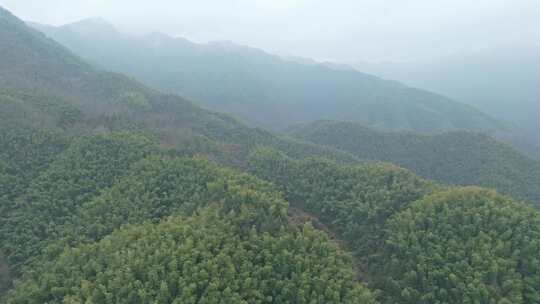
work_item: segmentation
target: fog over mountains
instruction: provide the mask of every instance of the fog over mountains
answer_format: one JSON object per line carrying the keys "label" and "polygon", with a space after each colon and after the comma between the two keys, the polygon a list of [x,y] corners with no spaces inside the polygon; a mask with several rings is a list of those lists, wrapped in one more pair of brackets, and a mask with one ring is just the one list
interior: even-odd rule
{"label": "fog over mountains", "polygon": [[[452,98],[354,70],[346,65],[283,57],[229,42],[197,43],[159,33],[137,36],[123,33],[103,19],[95,18],[58,27],[28,23],[0,6],[0,304],[151,303],[259,304],[288,303],[333,304],[460,303],[540,304],[540,163],[516,148],[522,136],[514,126]],[[71,18],[66,8],[131,8],[123,2],[92,1],[79,4],[62,0],[9,2],[40,16]],[[252,2],[290,14],[308,2]],[[165,0],[144,6],[174,12],[183,3]],[[229,2],[208,8],[209,13],[232,7]],[[391,7],[413,5],[414,0]],[[485,4],[472,6],[481,11]]]}
{"label": "fog over mountains", "polygon": [[540,64],[540,44],[519,44],[510,46],[497,48],[490,48],[475,52],[461,53],[430,60],[400,63],[382,63],[376,64],[362,63],[352,64],[355,68],[387,78],[399,80],[409,85],[433,91],[474,106],[492,116],[510,123],[522,135],[524,140],[533,146],[540,147],[540,141],[537,134],[540,129]]}
{"label": "fog over mountains", "polygon": [[460,129],[494,132],[501,130],[503,125],[487,115],[473,108],[440,95],[406,86],[394,81],[390,81],[352,70],[335,69],[324,65],[305,64],[283,59],[260,50],[241,46],[228,42],[196,44],[181,38],[174,38],[159,33],[137,36],[122,33],[100,19],[90,19],[59,27],[33,25],[82,57],[102,67],[131,75],[155,88],[185,96],[208,108],[233,114],[256,125],[279,130],[295,124],[324,119],[357,121],[373,127],[389,130],[408,130],[428,133]]}

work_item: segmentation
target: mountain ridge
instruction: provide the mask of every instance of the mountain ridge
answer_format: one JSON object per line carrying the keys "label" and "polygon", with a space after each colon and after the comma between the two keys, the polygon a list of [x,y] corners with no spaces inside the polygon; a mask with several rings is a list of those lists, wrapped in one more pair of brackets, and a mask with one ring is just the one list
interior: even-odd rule
{"label": "mountain ridge", "polygon": [[[0,43],[0,55],[11,60],[0,60],[0,84],[3,88],[0,92],[2,112],[7,121],[15,121],[41,127],[51,127],[76,135],[98,132],[110,132],[124,127],[135,130],[148,129],[165,144],[188,153],[194,153],[189,146],[194,145],[209,153],[212,158],[227,162],[231,161],[240,164],[250,149],[258,145],[279,145],[293,154],[319,151],[328,156],[339,155],[350,161],[356,161],[352,155],[332,149],[321,148],[309,143],[303,143],[256,128],[250,128],[232,116],[202,109],[190,101],[177,95],[161,93],[142,84],[130,77],[111,72],[102,71],[85,62],[81,58],[43,34],[31,28],[7,11],[0,11],[0,35],[3,39]],[[32,121],[25,118],[33,117]]]}
{"label": "mountain ridge", "polygon": [[492,47],[474,51],[457,53],[452,55],[444,56],[431,60],[423,60],[401,63],[387,63],[371,64],[367,63],[351,64],[355,68],[402,81],[410,85],[434,91],[471,105],[496,118],[512,124],[516,143],[536,158],[540,160],[540,142],[536,134],[540,126],[536,118],[540,113],[540,92],[538,84],[540,80],[540,45],[531,42],[527,44]]}
{"label": "mountain ridge", "polygon": [[198,102],[205,107],[234,114],[254,124],[273,129],[282,129],[293,124],[323,119],[342,120],[354,120],[383,129],[411,130],[429,133],[446,130],[465,129],[495,131],[502,127],[499,122],[471,107],[451,100],[443,96],[409,87],[394,81],[383,80],[375,76],[354,71],[333,69],[325,65],[301,64],[292,60],[286,60],[261,50],[229,43],[194,44],[182,38],[174,38],[160,33],[161,43],[153,43],[136,36],[113,32],[114,39],[102,34],[96,35],[76,31],[70,24],[59,27],[43,27],[45,33],[68,47],[77,54],[105,68],[129,74],[158,89],[180,94]]}
{"label": "mountain ridge", "polygon": [[[448,187],[423,179],[409,170],[386,163],[364,163],[351,153],[249,127],[229,115],[205,110],[179,96],[157,92],[127,76],[99,71],[53,41],[28,28],[15,17],[3,14],[0,8],[0,65],[10,69],[0,71],[0,244],[0,304],[43,303],[315,303],[334,304],[455,303],[496,303],[537,304],[540,300],[540,212],[488,189]],[[303,208],[304,214],[288,207]]]}
{"label": "mountain ridge", "polygon": [[510,145],[484,134],[464,131],[456,131],[433,135],[425,135],[406,132],[382,132],[368,128],[360,124],[353,122],[320,121],[290,129],[289,134],[294,137],[308,140],[321,145],[325,145],[349,152],[364,160],[390,162],[411,170],[420,176],[446,184],[455,185],[476,185],[485,187],[494,188],[505,194],[525,200],[540,208],[540,189],[536,181],[540,180],[540,162],[520,153]]}

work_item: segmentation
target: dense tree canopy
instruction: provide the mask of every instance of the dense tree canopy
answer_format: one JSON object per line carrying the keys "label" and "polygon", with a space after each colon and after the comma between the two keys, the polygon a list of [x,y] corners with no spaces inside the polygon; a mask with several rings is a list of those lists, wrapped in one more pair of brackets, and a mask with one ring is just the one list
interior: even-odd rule
{"label": "dense tree canopy", "polygon": [[[272,185],[249,175],[236,172],[200,158],[172,158],[155,155],[132,164],[109,188],[105,187],[101,194],[90,195],[73,207],[71,200],[56,200],[57,207],[64,206],[72,211],[57,220],[49,218],[53,213],[34,218],[35,222],[47,221],[47,233],[38,236],[24,253],[34,261],[24,268],[23,277],[7,300],[8,303],[78,302],[88,300],[96,302],[127,303],[153,301],[168,303],[175,299],[181,303],[214,303],[218,298],[230,303],[287,303],[293,299],[299,303],[373,303],[373,296],[357,282],[351,262],[320,233],[308,227],[298,229],[288,223],[286,215],[287,205]],[[204,206],[211,208],[202,216],[174,219],[168,224],[160,224],[162,219],[172,215],[191,215]],[[57,171],[57,177],[64,176],[69,185],[77,186],[73,172]],[[161,261],[165,260],[177,260],[178,273],[171,273]],[[138,273],[143,272],[149,276],[141,277],[132,273],[124,275],[114,267],[121,269],[139,267]],[[59,159],[68,163],[62,154],[48,171],[59,166]],[[142,225],[117,232],[125,224]],[[195,248],[202,252],[194,251],[190,240],[199,238]],[[208,275],[208,281],[203,280],[194,272]],[[115,261],[111,256],[124,256],[123,262]],[[109,155],[106,163],[114,160],[114,156]],[[108,270],[99,275],[99,268]],[[138,252],[137,257],[126,252]],[[155,257],[156,247],[161,256]],[[183,234],[175,237],[173,231]],[[125,287],[118,290],[117,283]]]}
{"label": "dense tree canopy", "polygon": [[[14,208],[16,199],[25,192],[32,180],[38,176],[42,172],[47,169],[48,165],[65,149],[68,143],[66,136],[59,132],[38,129],[27,125],[13,124],[2,118],[0,124],[0,231],[4,231],[6,226],[6,221],[10,218]],[[3,253],[5,239],[0,232],[0,269],[0,297],[9,286],[9,278],[10,268]]]}
{"label": "dense tree canopy", "polygon": [[146,224],[124,228],[98,242],[65,251],[58,260],[44,267],[44,272],[24,281],[14,291],[6,303],[232,303],[375,303],[367,290],[356,282],[349,260],[333,248],[321,234],[308,227],[292,232],[282,232],[277,236],[252,230],[244,236],[238,234],[232,223],[213,212],[204,212],[197,216],[186,219],[175,217],[159,224]]}
{"label": "dense tree canopy", "polygon": [[113,186],[105,190],[98,196],[76,209],[71,217],[55,229],[55,233],[49,241],[46,259],[54,259],[56,254],[65,247],[99,240],[125,224],[137,224],[145,221],[158,222],[164,218],[174,214],[190,215],[198,209],[210,205],[224,213],[242,214],[241,218],[245,221],[245,228],[259,227],[269,231],[279,229],[286,221],[286,212],[287,204],[273,188],[270,184],[246,174],[241,174],[232,170],[222,168],[216,164],[201,158],[185,158],[167,159],[160,156],[153,156],[136,163],[126,175],[118,180]]}
{"label": "dense tree canopy", "polygon": [[[387,137],[371,138],[361,143],[343,141],[346,133],[332,133],[339,144],[328,147],[247,127],[230,116],[204,110],[177,96],[158,93],[125,76],[95,70],[62,47],[30,28],[0,7],[0,255],[0,303],[375,303],[374,298],[385,304],[406,303],[539,304],[540,225],[539,212],[489,190],[477,188],[451,189],[427,181],[407,170],[388,163],[361,162],[382,159],[416,163],[418,172],[438,174],[444,182],[459,183],[469,174],[478,173],[481,179],[470,181],[529,196],[538,188],[534,165],[498,146],[484,136],[458,132],[441,138],[400,135],[395,150],[387,149]],[[467,161],[456,161],[456,153],[465,155]],[[401,154],[418,148],[414,157]],[[457,182],[443,180],[447,176],[457,178]]]}
{"label": "dense tree canopy", "polygon": [[17,125],[4,125],[0,121],[0,164],[0,214],[7,215],[8,210],[13,207],[13,201],[17,196],[22,194],[28,186],[30,182],[42,171],[46,169],[50,162],[62,151],[67,147],[67,139],[60,133]]}
{"label": "dense tree canopy", "polygon": [[296,128],[290,131],[293,136],[316,143],[333,147],[347,151],[362,159],[378,161],[388,161],[408,169],[423,177],[447,184],[460,185],[476,185],[485,187],[494,188],[503,193],[529,202],[540,207],[540,163],[523,155],[508,145],[482,134],[460,131],[430,136],[401,132],[384,132],[376,131],[355,123],[343,122],[322,121]]}
{"label": "dense tree canopy", "polygon": [[390,303],[538,303],[540,292],[540,214],[535,210],[490,190],[478,188],[458,188],[438,192],[441,188],[425,182],[404,170],[387,165],[341,166],[328,161],[316,160],[295,161],[278,152],[262,148],[250,158],[250,168],[256,174],[273,181],[280,187],[291,202],[314,214],[342,238],[350,248],[354,249],[363,272],[367,273],[371,286],[381,291],[381,302]]}
{"label": "dense tree canopy", "polygon": [[387,291],[395,298],[388,303],[395,303],[395,299],[400,303],[517,303],[540,303],[540,215],[537,211],[490,191],[477,188],[463,188],[431,195],[415,203],[408,209],[394,216],[388,224],[388,237],[385,252],[386,265],[385,270]]}
{"label": "dense tree canopy", "polygon": [[98,70],[41,33],[29,27],[21,20],[0,8],[0,38],[4,42],[0,47],[0,106],[0,118],[37,125],[41,127],[65,129],[68,133],[78,135],[127,130],[155,135],[164,145],[189,155],[203,153],[222,163],[243,166],[248,152],[260,144],[286,151],[290,156],[321,156],[342,161],[353,162],[358,160],[350,154],[336,149],[276,135],[261,129],[249,127],[231,116],[205,110],[179,96],[157,92],[130,78],[122,75]]}
{"label": "dense tree canopy", "polygon": [[342,166],[330,161],[319,159],[308,159],[301,161],[290,159],[276,151],[263,148],[252,154],[249,163],[250,170],[256,175],[276,183],[284,193],[286,198],[294,205],[314,214],[324,223],[334,228],[350,245],[361,257],[370,252],[381,243],[383,231],[382,227],[388,217],[405,208],[412,202],[426,194],[438,188],[433,184],[417,177],[409,171],[387,164],[372,164],[352,166]]}
{"label": "dense tree canopy", "polygon": [[51,163],[46,170],[39,174],[28,187],[21,198],[17,200],[9,217],[0,219],[2,224],[0,230],[3,241],[2,248],[12,266],[18,269],[19,264],[36,255],[45,245],[44,241],[53,231],[54,227],[66,221],[69,217],[82,203],[87,201],[99,193],[102,189],[111,185],[116,179],[127,171],[131,164],[152,152],[152,142],[146,138],[135,134],[122,133],[105,136],[97,136],[87,137],[76,140]]}

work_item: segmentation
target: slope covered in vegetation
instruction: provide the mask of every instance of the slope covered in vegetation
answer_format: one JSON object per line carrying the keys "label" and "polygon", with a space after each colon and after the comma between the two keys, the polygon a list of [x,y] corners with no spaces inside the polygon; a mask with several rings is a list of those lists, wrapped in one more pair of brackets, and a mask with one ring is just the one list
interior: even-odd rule
{"label": "slope covered in vegetation", "polygon": [[[64,221],[55,221],[54,214],[45,214],[36,224],[49,222],[51,234],[41,237],[49,246],[39,254],[34,253],[33,261],[28,263],[21,279],[7,298],[7,303],[73,303],[89,301],[104,303],[126,303],[154,301],[161,303],[213,303],[220,300],[226,303],[275,303],[291,301],[325,303],[372,303],[373,299],[369,291],[356,281],[350,259],[334,246],[320,233],[307,226],[301,227],[289,225],[286,219],[287,205],[271,185],[245,174],[240,174],[202,159],[167,159],[155,156],[139,162],[112,187],[78,207],[69,206],[67,202],[63,202],[72,217]],[[66,179],[74,182],[72,173],[64,172]],[[38,210],[27,210],[29,216]],[[121,229],[126,224],[133,224]]]}
{"label": "slope covered in vegetation", "polygon": [[[31,301],[53,303],[79,303],[83,302],[106,303],[261,303],[373,303],[373,299],[363,286],[356,282],[348,261],[335,250],[319,233],[308,227],[300,231],[275,235],[252,232],[240,236],[234,224],[211,213],[186,219],[175,217],[159,224],[144,224],[121,229],[97,243],[83,246],[64,252],[57,262],[43,269],[46,274],[25,282],[18,287],[8,303],[27,303]],[[48,286],[44,290],[39,286]]]}
{"label": "slope covered in vegetation", "polygon": [[445,56],[436,59],[404,64],[387,64],[360,66],[358,68],[380,76],[398,80],[413,86],[430,90],[474,106],[488,114],[512,123],[514,129],[521,137],[516,144],[521,144],[526,151],[530,151],[532,156],[540,159],[540,142],[537,132],[540,128],[540,124],[537,118],[540,114],[540,59],[540,47],[532,42],[526,44],[489,47],[485,49]]}
{"label": "slope covered in vegetation", "polygon": [[[62,134],[45,130],[41,130],[20,126],[0,126],[0,144],[1,148],[0,153],[0,214],[5,214],[12,207],[12,203],[15,198],[23,193],[31,181],[39,175],[60,152],[64,150],[67,144],[67,139]],[[4,125],[1,121],[0,125]]]}
{"label": "slope covered in vegetation", "polygon": [[275,182],[291,202],[313,213],[345,242],[346,246],[355,253],[362,276],[368,278],[370,288],[380,290],[380,303],[538,303],[540,294],[540,213],[532,208],[491,191],[478,188],[458,188],[446,190],[421,180],[405,170],[385,165],[370,165],[355,167],[341,166],[331,162],[320,160],[297,161],[271,150],[259,150],[250,159],[250,169],[257,175]]}
{"label": "slope covered in vegetation", "polygon": [[308,159],[296,161],[277,151],[263,148],[252,154],[249,160],[249,170],[255,175],[275,183],[284,194],[285,198],[295,206],[314,214],[324,223],[328,225],[344,239],[359,257],[363,257],[375,247],[379,247],[383,239],[382,235],[384,222],[392,215],[407,207],[412,202],[438,189],[438,186],[420,178],[408,171],[389,164],[373,164],[350,166],[345,167],[324,159]]}
{"label": "slope covered in vegetation", "polygon": [[460,185],[477,185],[496,189],[501,192],[526,201],[540,207],[540,163],[521,154],[508,145],[498,141],[486,135],[468,132],[453,132],[430,136],[409,133],[389,132],[379,132],[351,122],[342,122],[322,121],[292,129],[290,134],[295,137],[344,150],[362,159],[391,162],[408,169],[423,177],[447,184]]}
{"label": "slope covered in vegetation", "polygon": [[[203,110],[174,95],[163,95],[122,76],[97,71],[1,9],[0,26],[0,80],[0,303],[385,303],[507,303],[530,304],[539,302],[540,221],[538,211],[489,191],[475,188],[448,189],[419,177],[409,171],[390,164],[359,164],[359,158],[350,153],[273,135],[263,130],[248,128],[229,116]],[[313,158],[296,160],[308,156],[325,156],[336,161]],[[214,161],[236,165],[236,170]]]}
{"label": "slope covered in vegetation", "polygon": [[[312,144],[279,137],[263,130],[249,128],[229,116],[204,110],[177,96],[161,94],[121,75],[97,71],[61,46],[26,25],[7,11],[0,9],[0,85],[0,127],[2,148],[0,152],[0,196],[1,222],[0,267],[1,293],[11,286],[9,275],[17,278],[26,273],[31,273],[44,261],[54,261],[66,246],[76,246],[82,236],[67,233],[67,226],[84,229],[82,211],[78,211],[127,173],[133,164],[163,148],[172,150],[159,153],[167,156],[203,154],[221,162],[241,166],[249,151],[260,144],[270,145],[300,157],[312,154],[353,162],[356,158],[346,153]],[[107,224],[108,228],[92,235],[88,242],[111,232],[127,222],[118,219]],[[108,213],[101,210],[94,218],[86,216],[86,222],[93,230],[99,218]],[[204,180],[190,180],[193,184],[184,188],[206,186]],[[233,202],[239,203],[246,196],[238,194]],[[153,211],[142,220],[157,214],[165,211]],[[193,203],[205,205],[194,196]],[[158,189],[164,185],[153,185]]]}
{"label": "slope covered in vegetation", "polygon": [[476,188],[465,188],[434,194],[414,203],[411,208],[395,216],[388,224],[388,238],[383,260],[387,262],[384,270],[386,274],[385,283],[389,290],[388,295],[394,295],[400,303],[434,303],[438,302],[461,303],[539,303],[540,296],[540,216],[537,211],[490,191]]}
{"label": "slope covered in vegetation", "polygon": [[324,148],[308,143],[280,137],[261,129],[249,128],[230,116],[201,109],[190,102],[175,95],[163,94],[148,88],[130,78],[117,74],[99,71],[89,65],[60,45],[25,24],[7,11],[0,8],[0,75],[0,107],[4,116],[11,122],[63,130],[73,135],[123,130],[140,131],[156,136],[162,144],[186,154],[203,153],[217,160],[238,165],[243,161],[249,151],[257,145],[273,146],[293,155],[317,155],[349,161],[356,161],[352,155],[329,148]]}
{"label": "slope covered in vegetation", "polygon": [[436,94],[408,87],[393,81],[388,81],[352,70],[337,70],[321,65],[304,64],[286,60],[259,50],[226,43],[196,44],[181,38],[175,38],[156,33],[141,37],[136,37],[118,32],[114,27],[101,20],[90,19],[60,27],[34,26],[81,56],[107,69],[133,76],[156,88],[188,97],[213,109],[236,114],[243,119],[265,127],[276,129],[299,123],[322,119],[353,120],[372,126],[388,129],[410,130],[429,132],[458,129],[483,130],[499,130],[499,123],[488,116],[473,108]]}
{"label": "slope covered in vegetation", "polygon": [[48,235],[54,234],[55,226],[64,223],[71,213],[82,204],[98,194],[102,189],[111,185],[120,176],[125,173],[131,164],[151,153],[151,142],[144,137],[123,133],[106,136],[96,136],[74,140],[67,149],[63,152],[51,163],[47,169],[33,179],[23,194],[16,200],[7,217],[3,219],[0,231],[2,238],[2,250],[11,266],[16,270],[20,269],[20,264],[37,255],[45,245],[45,241]]}

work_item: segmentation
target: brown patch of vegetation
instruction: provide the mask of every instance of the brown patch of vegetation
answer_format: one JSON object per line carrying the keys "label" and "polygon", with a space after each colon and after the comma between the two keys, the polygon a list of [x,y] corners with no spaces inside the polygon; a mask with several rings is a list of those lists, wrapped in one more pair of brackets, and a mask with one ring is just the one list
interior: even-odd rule
{"label": "brown patch of vegetation", "polygon": [[343,244],[341,242],[339,238],[334,231],[333,231],[326,225],[319,220],[317,216],[302,209],[290,206],[288,210],[288,214],[290,223],[296,225],[302,225],[308,222],[310,222],[313,227],[318,230],[324,231],[328,236],[330,240],[341,248],[343,248]]}

